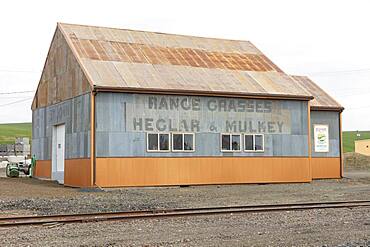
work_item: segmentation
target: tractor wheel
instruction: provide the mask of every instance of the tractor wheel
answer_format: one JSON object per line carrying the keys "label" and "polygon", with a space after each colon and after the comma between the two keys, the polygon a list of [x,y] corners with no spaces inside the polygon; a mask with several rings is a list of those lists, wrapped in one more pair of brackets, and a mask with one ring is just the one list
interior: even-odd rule
{"label": "tractor wheel", "polygon": [[30,171],[29,167],[28,169],[23,170],[25,175],[29,176],[28,175],[30,174],[29,170]]}

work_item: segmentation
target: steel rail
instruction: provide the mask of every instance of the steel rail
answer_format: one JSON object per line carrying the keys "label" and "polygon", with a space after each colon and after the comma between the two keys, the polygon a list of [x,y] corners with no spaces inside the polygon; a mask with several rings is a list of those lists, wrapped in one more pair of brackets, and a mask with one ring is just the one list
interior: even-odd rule
{"label": "steel rail", "polygon": [[171,217],[190,216],[205,215],[229,214],[240,213],[259,213],[277,211],[286,211],[309,210],[318,209],[341,208],[370,207],[370,200],[357,200],[355,201],[338,201],[320,202],[298,203],[272,204],[249,205],[235,206],[206,207],[196,208],[185,208],[163,209],[131,211],[108,212],[73,214],[45,215],[28,216],[6,217],[0,217],[0,227],[6,227],[26,225],[40,225],[73,223],[94,222],[101,221],[133,219],[143,219],[148,218]]}

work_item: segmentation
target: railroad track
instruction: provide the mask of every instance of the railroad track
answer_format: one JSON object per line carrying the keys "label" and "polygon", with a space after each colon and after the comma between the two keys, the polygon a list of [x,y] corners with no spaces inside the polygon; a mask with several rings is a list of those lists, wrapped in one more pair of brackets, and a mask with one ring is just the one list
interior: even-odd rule
{"label": "railroad track", "polygon": [[259,213],[275,211],[286,211],[309,210],[317,209],[340,208],[370,207],[370,201],[366,200],[358,200],[356,201],[340,201],[322,202],[300,203],[278,204],[249,205],[239,206],[206,207],[202,208],[186,208],[164,209],[133,211],[110,212],[82,214],[68,214],[36,216],[4,217],[0,217],[0,227],[6,227],[26,225],[49,225],[71,223],[75,223],[92,222],[114,220],[143,219],[148,218],[171,217],[187,216],[206,215],[245,213]]}

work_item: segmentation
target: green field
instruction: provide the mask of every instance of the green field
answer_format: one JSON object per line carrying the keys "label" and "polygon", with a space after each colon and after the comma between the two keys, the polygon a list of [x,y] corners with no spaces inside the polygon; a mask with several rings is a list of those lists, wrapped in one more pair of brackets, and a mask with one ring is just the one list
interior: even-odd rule
{"label": "green field", "polygon": [[15,138],[18,137],[29,137],[31,140],[31,131],[32,127],[31,123],[13,123],[9,124],[0,124],[0,144],[12,144],[15,142]]}
{"label": "green field", "polygon": [[[358,131],[360,132],[354,131],[344,131],[343,134],[343,146],[344,152],[354,152],[354,141],[357,140],[370,139],[370,131]],[[360,137],[357,137],[357,133],[361,134],[360,135]]]}
{"label": "green field", "polygon": [[[0,124],[0,144],[10,143],[14,143],[15,139],[15,137],[19,136],[20,137],[27,137],[31,138],[31,123],[15,123],[11,124]],[[343,144],[344,152],[353,152],[354,150],[354,140],[370,139],[370,131],[344,131],[343,134]],[[359,137],[356,136],[357,133],[360,133],[361,136]]]}

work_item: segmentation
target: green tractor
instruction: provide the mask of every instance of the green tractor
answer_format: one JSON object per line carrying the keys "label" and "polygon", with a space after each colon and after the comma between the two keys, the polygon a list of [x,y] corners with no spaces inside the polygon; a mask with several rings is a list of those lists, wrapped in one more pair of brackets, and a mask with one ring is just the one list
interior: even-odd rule
{"label": "green tractor", "polygon": [[21,172],[30,177],[32,177],[34,172],[34,168],[36,164],[36,159],[35,155],[33,155],[30,163],[27,161],[26,160],[17,162],[13,161],[9,162],[6,167],[6,176],[9,177],[19,177],[19,176]]}
{"label": "green tractor", "polygon": [[19,167],[17,163],[8,163],[6,167],[6,176],[9,177],[19,177]]}

